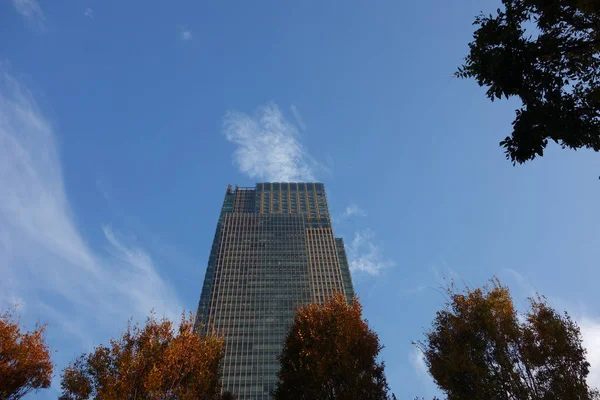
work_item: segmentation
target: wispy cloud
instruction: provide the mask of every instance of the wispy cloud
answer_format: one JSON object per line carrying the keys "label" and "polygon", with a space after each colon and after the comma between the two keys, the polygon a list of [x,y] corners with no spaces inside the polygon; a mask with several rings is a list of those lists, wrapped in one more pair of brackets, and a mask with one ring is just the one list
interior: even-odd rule
{"label": "wispy cloud", "polygon": [[112,197],[103,180],[99,179],[96,179],[96,188],[97,190],[107,202],[111,202],[112,201]]}
{"label": "wispy cloud", "polygon": [[88,7],[84,12],[84,16],[89,17],[87,18],[93,19],[94,17],[94,13],[93,9],[92,9]]}
{"label": "wispy cloud", "polygon": [[296,122],[301,129],[302,131],[306,131],[307,127],[303,119],[296,106],[292,104],[290,107],[290,111],[291,111],[296,121]]}
{"label": "wispy cloud", "polygon": [[365,211],[361,209],[358,205],[354,204],[351,204],[346,207],[343,215],[344,217],[357,216],[365,216],[367,215]]}
{"label": "wispy cloud", "polygon": [[[59,154],[53,129],[38,108],[31,94],[12,76],[0,68],[0,185],[2,192],[0,199],[0,274],[0,307],[10,306],[12,299],[22,299],[30,316],[50,323],[49,334],[69,343],[77,338],[84,347],[97,340],[104,340],[131,316],[138,320],[146,315],[152,307],[159,313],[175,318],[181,309],[176,295],[161,278],[150,256],[135,242],[135,238],[121,236],[109,226],[99,227],[104,232],[106,252],[92,249],[77,227],[66,194]],[[69,350],[61,354],[73,355]]]}
{"label": "wispy cloud", "polygon": [[460,273],[449,265],[443,257],[437,263],[429,266],[429,268],[437,285],[437,289],[446,287],[454,282],[457,283],[461,283],[464,285],[469,286],[469,283],[464,280]]}
{"label": "wispy cloud", "polygon": [[415,347],[408,353],[408,361],[414,373],[414,375],[421,385],[415,385],[419,391],[419,398],[442,398],[442,394],[436,385],[428,370],[423,352],[419,348]]}
{"label": "wispy cloud", "polygon": [[411,288],[400,290],[400,293],[404,295],[413,295],[418,294],[426,290],[427,289],[432,289],[431,287],[424,285],[418,285],[416,286]]}
{"label": "wispy cloud", "polygon": [[522,274],[511,268],[506,268],[502,271],[509,274],[516,281],[518,286],[522,293],[526,294],[529,297],[535,297],[538,291],[529,280],[525,278]]}
{"label": "wispy cloud", "polygon": [[192,39],[192,33],[191,31],[186,29],[182,29],[180,32],[180,36],[181,40],[187,41]]}
{"label": "wispy cloud", "polygon": [[13,5],[19,14],[29,20],[36,23],[41,24],[45,19],[44,14],[39,4],[34,0],[12,0]]}
{"label": "wispy cloud", "polygon": [[422,351],[417,348],[413,348],[409,355],[409,361],[412,367],[416,374],[420,377],[429,377],[424,355]]}
{"label": "wispy cloud", "polygon": [[298,128],[284,117],[277,105],[271,103],[258,109],[254,116],[235,111],[228,112],[225,117],[223,133],[227,139],[237,147],[234,153],[234,161],[238,166],[241,172],[252,178],[276,182],[313,181],[315,177],[315,171],[318,167],[301,143]]}
{"label": "wispy cloud", "polygon": [[350,267],[352,271],[356,271],[365,272],[371,275],[379,275],[380,271],[395,266],[394,262],[383,257],[381,250],[375,243],[375,235],[373,231],[369,229],[365,229],[354,233],[354,237],[347,249]]}

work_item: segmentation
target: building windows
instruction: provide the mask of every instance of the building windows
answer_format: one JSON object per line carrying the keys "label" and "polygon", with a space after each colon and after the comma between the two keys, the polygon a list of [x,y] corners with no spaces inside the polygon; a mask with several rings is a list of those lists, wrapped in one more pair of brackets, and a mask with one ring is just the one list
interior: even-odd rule
{"label": "building windows", "polygon": [[224,336],[225,348],[223,382],[224,388],[233,392],[239,400],[268,400],[267,394],[274,386],[278,366],[277,357],[297,306],[315,301],[323,302],[336,290],[348,294],[352,288],[342,239],[334,239],[323,184],[287,183],[259,183],[254,189],[238,188],[226,194],[212,248],[197,315],[200,332],[215,329]]}

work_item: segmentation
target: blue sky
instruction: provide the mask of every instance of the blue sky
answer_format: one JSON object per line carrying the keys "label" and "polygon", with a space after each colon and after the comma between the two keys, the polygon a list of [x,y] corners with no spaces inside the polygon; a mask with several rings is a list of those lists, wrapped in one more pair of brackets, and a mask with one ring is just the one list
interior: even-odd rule
{"label": "blue sky", "polygon": [[[228,183],[250,186],[258,181],[314,179],[325,182],[336,233],[346,239],[356,289],[364,305],[366,317],[380,336],[388,379],[398,399],[437,394],[411,341],[420,339],[444,300],[437,290],[445,275],[476,286],[496,274],[510,287],[519,306],[536,290],[546,295],[557,309],[568,310],[581,325],[592,365],[591,384],[600,385],[600,291],[596,290],[600,275],[599,155],[588,151],[565,151],[552,144],[543,158],[515,168],[507,161],[497,143],[510,132],[516,101],[489,102],[476,83],[452,78],[472,36],[472,18],[481,10],[495,10],[499,0],[340,2],[197,2],[4,0],[0,5],[0,246],[0,308],[18,302],[24,323],[49,321],[48,336],[57,366],[54,388],[30,398],[56,398],[60,370],[74,357],[122,331],[129,315],[142,320],[152,307],[171,318],[196,307],[220,205]],[[265,165],[265,157],[278,160]]]}

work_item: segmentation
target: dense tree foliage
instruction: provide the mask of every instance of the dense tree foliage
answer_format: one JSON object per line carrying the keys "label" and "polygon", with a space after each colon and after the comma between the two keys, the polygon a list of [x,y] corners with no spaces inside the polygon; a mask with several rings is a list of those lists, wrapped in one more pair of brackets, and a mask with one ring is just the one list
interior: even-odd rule
{"label": "dense tree foliage", "polygon": [[32,332],[23,332],[13,310],[9,310],[0,315],[0,399],[10,400],[19,399],[32,391],[50,387],[53,369],[53,365],[50,358],[50,350],[45,341],[45,325],[38,325]]}
{"label": "dense tree foliage", "polygon": [[96,399],[179,399],[210,400],[217,399],[221,390],[219,382],[220,363],[223,356],[222,340],[212,336],[202,337],[192,331],[193,319],[191,315],[187,318],[183,315],[179,327],[174,327],[172,322],[165,318],[158,320],[152,315],[142,328],[128,324],[126,331],[122,337],[111,340],[109,346],[99,346],[89,354],[83,354],[64,370],[61,383],[62,391],[61,399],[67,400]]}
{"label": "dense tree foliage", "polygon": [[497,279],[480,289],[466,289],[462,293],[451,286],[448,290],[449,299],[445,308],[437,313],[430,332],[426,333],[426,340],[418,343],[424,354],[429,371],[437,384],[446,394],[449,400],[497,399],[502,400],[598,399],[598,393],[588,387],[586,380],[589,370],[579,328],[567,314],[559,314],[549,306],[542,296],[530,300],[531,308],[527,314],[520,315],[516,312],[509,291]]}
{"label": "dense tree foliage", "polygon": [[299,309],[294,322],[285,340],[280,360],[281,368],[278,376],[279,380],[273,395],[275,400],[378,400],[389,399],[389,389],[384,373],[384,363],[377,361],[377,357],[382,348],[376,333],[369,328],[367,322],[362,319],[362,307],[357,299],[348,305],[344,294],[337,294],[323,305],[313,304]]}
{"label": "dense tree foliage", "polygon": [[227,391],[226,392],[222,392],[224,393],[222,394],[220,400],[235,400],[235,397],[231,392]]}
{"label": "dense tree foliage", "polygon": [[516,96],[522,100],[522,107],[516,111],[512,134],[499,143],[505,148],[507,157],[514,163],[522,163],[542,155],[550,139],[565,148],[589,148],[600,151],[600,57],[600,0],[502,0],[503,8],[497,10],[496,15],[479,15],[473,24],[478,26],[474,34],[474,41],[469,44],[470,52],[456,74],[460,77],[476,79],[480,86],[488,86],[487,95],[491,100]]}

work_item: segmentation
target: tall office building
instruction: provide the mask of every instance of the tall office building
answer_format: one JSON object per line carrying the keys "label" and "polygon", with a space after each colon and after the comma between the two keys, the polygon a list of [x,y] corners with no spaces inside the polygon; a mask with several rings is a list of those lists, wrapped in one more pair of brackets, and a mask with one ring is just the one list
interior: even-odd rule
{"label": "tall office building", "polygon": [[197,326],[200,332],[214,331],[224,338],[225,353],[222,374],[223,389],[233,392],[237,400],[267,400],[274,387],[279,364],[277,359],[287,332],[293,321],[296,307],[310,303],[321,303],[336,291],[343,292],[349,300],[354,294],[343,239],[334,237],[323,183],[260,183],[252,188],[234,187],[228,186],[219,218],[207,268],[197,313]]}

